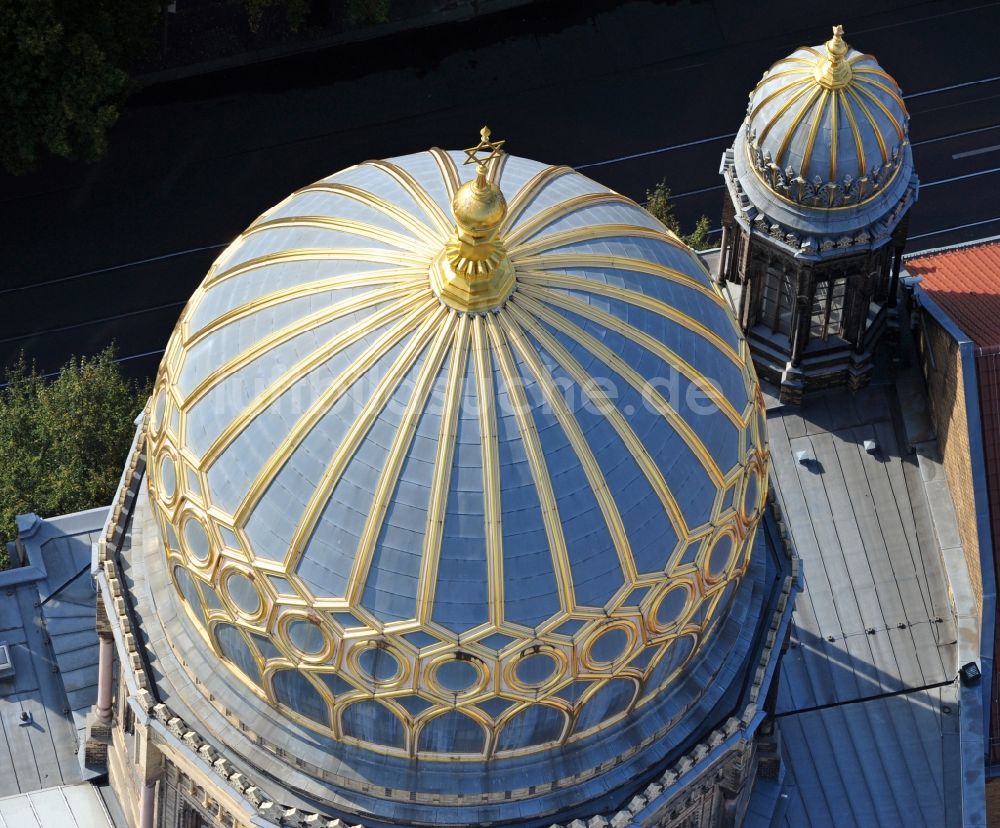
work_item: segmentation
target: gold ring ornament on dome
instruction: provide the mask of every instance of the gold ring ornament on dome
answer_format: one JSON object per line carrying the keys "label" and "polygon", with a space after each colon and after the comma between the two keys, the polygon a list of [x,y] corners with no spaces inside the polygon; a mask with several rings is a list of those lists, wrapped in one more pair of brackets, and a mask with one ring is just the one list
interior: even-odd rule
{"label": "gold ring ornament on dome", "polygon": [[696,585],[687,580],[678,579],[666,584],[654,601],[647,617],[647,623],[654,636],[658,638],[665,633],[674,633],[680,630],[686,620],[693,612],[700,598]]}
{"label": "gold ring ornament on dome", "polygon": [[361,677],[368,683],[378,688],[398,687],[405,681],[409,673],[408,661],[402,653],[381,642],[377,642],[373,645],[365,644],[355,645],[348,654],[348,659],[353,671],[354,675]]}
{"label": "gold ring ornament on dome", "polygon": [[281,616],[277,629],[280,637],[287,647],[303,661],[317,663],[331,661],[335,651],[335,644],[333,640],[316,620],[311,613],[293,612]]}
{"label": "gold ring ornament on dome", "polygon": [[445,655],[431,662],[427,671],[428,684],[434,692],[445,697],[469,697],[481,692],[485,689],[489,679],[489,673],[482,661],[475,656],[464,652],[454,652]]}
{"label": "gold ring ornament on dome", "polygon": [[508,660],[503,673],[504,680],[508,686],[520,691],[539,691],[559,681],[565,676],[568,665],[566,654],[551,646],[536,645],[522,651],[515,657]]}
{"label": "gold ring ornament on dome", "polygon": [[712,586],[725,580],[737,555],[740,548],[740,541],[734,526],[727,526],[716,535],[711,542],[705,555],[703,567],[703,574],[707,585]]}
{"label": "gold ring ornament on dome", "polygon": [[758,518],[763,501],[764,487],[764,476],[760,467],[755,464],[747,467],[744,477],[742,496],[739,509],[740,515],[746,525],[750,525]]}
{"label": "gold ring ornament on dome", "polygon": [[256,577],[253,571],[243,569],[230,563],[222,572],[219,578],[222,588],[221,592],[228,607],[238,615],[251,622],[258,621],[267,613],[268,605],[255,582]]}
{"label": "gold ring ornament on dome", "polygon": [[585,644],[581,661],[586,670],[604,673],[623,664],[631,658],[639,641],[639,634],[634,626],[625,622],[612,622],[599,630],[591,640]]}

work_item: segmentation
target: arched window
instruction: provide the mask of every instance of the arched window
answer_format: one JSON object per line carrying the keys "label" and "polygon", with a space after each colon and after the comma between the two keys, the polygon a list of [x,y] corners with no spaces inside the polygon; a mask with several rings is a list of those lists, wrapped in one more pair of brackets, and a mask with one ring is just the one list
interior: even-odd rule
{"label": "arched window", "polygon": [[845,312],[846,289],[847,281],[846,277],[836,277],[829,280],[817,283],[813,301],[810,332],[810,338],[823,341],[827,340],[829,336],[841,336],[843,332]]}
{"label": "arched window", "polygon": [[773,332],[779,332],[790,336],[792,312],[794,306],[795,292],[793,281],[793,274],[786,269],[776,264],[770,264],[766,270],[763,287],[759,323],[769,328]]}

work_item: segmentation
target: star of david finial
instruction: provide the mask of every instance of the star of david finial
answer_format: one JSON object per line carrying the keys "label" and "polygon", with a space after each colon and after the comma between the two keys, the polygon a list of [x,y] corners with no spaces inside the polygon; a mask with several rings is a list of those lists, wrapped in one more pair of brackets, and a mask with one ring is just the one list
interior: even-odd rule
{"label": "star of david finial", "polygon": [[[477,164],[477,176],[484,183],[489,162],[501,156],[505,140],[490,141],[491,133],[489,127],[483,126],[480,132],[481,140],[476,146],[463,150],[467,157],[463,164]],[[483,157],[479,157],[482,152],[489,152]]]}

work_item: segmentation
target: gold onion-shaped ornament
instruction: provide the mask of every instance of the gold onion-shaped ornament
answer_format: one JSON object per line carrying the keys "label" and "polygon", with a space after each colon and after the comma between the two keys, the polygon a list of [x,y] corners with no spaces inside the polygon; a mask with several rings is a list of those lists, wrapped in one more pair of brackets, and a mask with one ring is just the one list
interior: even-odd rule
{"label": "gold onion-shaped ornament", "polygon": [[[507,203],[499,187],[490,178],[490,164],[501,156],[504,141],[490,141],[490,130],[484,126],[481,131],[481,140],[477,146],[465,150],[467,157],[466,164],[475,163],[478,167],[476,177],[459,188],[452,201],[452,210],[456,223],[455,232],[431,265],[430,274],[432,288],[441,301],[456,311],[476,313],[497,309],[504,304],[514,288],[514,270],[499,234],[507,213]],[[489,152],[481,158],[481,152]]]}

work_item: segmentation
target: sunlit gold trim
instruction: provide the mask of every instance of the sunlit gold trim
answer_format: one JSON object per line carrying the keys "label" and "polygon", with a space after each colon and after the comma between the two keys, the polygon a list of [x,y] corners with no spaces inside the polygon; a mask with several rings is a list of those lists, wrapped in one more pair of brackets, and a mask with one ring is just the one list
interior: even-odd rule
{"label": "sunlit gold trim", "polygon": [[[206,375],[185,398],[184,406],[187,411],[223,379],[260,358],[274,348],[305,332],[326,323],[380,303],[411,296],[414,292],[425,287],[417,277],[402,279],[397,276],[398,271],[393,271],[391,276],[381,276],[376,273],[372,282],[373,290],[340,301],[297,319],[286,326],[266,335],[249,347],[233,356],[224,364]],[[310,290],[296,291],[294,295],[273,299],[277,293],[264,297],[257,303],[251,303],[238,307],[239,314],[227,320],[226,324],[253,314],[263,309],[299,296],[309,295],[313,290],[336,289],[348,289],[366,285],[366,275],[348,279],[346,284],[339,280],[329,280],[325,287],[322,282],[309,284]],[[209,329],[202,329],[188,344],[189,348],[217,329],[214,325]],[[388,284],[380,289],[373,289],[380,284]]]}
{"label": "sunlit gold trim", "polygon": [[522,213],[540,191],[544,185],[559,177],[569,174],[576,174],[572,167],[562,166],[551,166],[545,168],[534,175],[515,195],[510,201],[505,219],[500,228],[501,236],[508,240],[511,236],[511,232]]}
{"label": "sunlit gold trim", "polygon": [[[378,479],[355,556],[355,562],[350,581],[350,587],[345,597],[352,603],[360,603],[377,541],[399,480],[399,476],[417,430],[417,426],[426,406],[428,397],[439,372],[452,336],[452,330],[455,314],[447,314],[444,318],[424,359],[414,385],[412,395],[394,435],[392,444]],[[377,415],[377,409],[372,415],[373,420]],[[362,420],[360,414],[356,421]],[[441,319],[440,313],[435,317]]]}
{"label": "sunlit gold trim", "polygon": [[[859,84],[866,84],[877,88],[889,95],[905,114],[909,114],[904,100],[896,90],[885,84],[872,78],[859,79]],[[886,73],[870,70],[868,73],[879,76],[884,76],[894,83],[894,79]],[[898,120],[891,116],[898,129],[900,126]],[[901,140],[905,136],[901,134],[900,136]],[[863,69],[858,71],[865,73]]]}
{"label": "sunlit gold trim", "polygon": [[666,303],[633,290],[557,272],[541,271],[526,271],[518,275],[521,283],[518,291],[533,296],[543,301],[555,303],[557,299],[574,299],[560,291],[573,290],[605,296],[648,310],[681,325],[701,337],[720,351],[723,356],[736,365],[741,365],[740,357],[730,344],[709,327],[687,314]]}
{"label": "sunlit gold trim", "polygon": [[771,130],[797,101],[807,94],[812,93],[814,97],[820,90],[810,85],[803,85],[801,89],[792,94],[764,126],[763,130],[757,134],[757,141],[762,144],[766,137]]}
{"label": "sunlit gold trim", "polygon": [[630,224],[605,224],[601,225],[589,225],[555,233],[536,237],[530,241],[524,242],[509,250],[510,259],[516,264],[521,261],[545,252],[570,245],[576,242],[613,238],[640,238],[653,240],[662,243],[670,241],[661,230]]}
{"label": "sunlit gold trim", "polygon": [[[293,385],[346,346],[366,336],[388,322],[401,317],[400,321],[385,333],[356,361],[341,374],[340,381],[322,394],[283,442],[282,446],[297,445],[299,440],[327,409],[330,404],[375,362],[381,354],[410,331],[414,322],[435,304],[432,298],[418,304],[407,297],[393,305],[373,314],[361,325],[355,325],[343,331],[285,372],[231,421],[203,455],[201,467],[206,470],[231,444],[250,422]],[[247,508],[242,506],[234,513],[238,523],[242,523]],[[254,495],[256,489],[252,487],[243,503],[256,502]]]}
{"label": "sunlit gold trim", "polygon": [[[323,509],[338,481],[380,412],[427,346],[436,330],[439,334],[441,323],[447,311],[440,309],[424,315],[423,321],[386,372],[334,451],[326,469],[317,484],[296,527],[289,545],[292,555],[291,570],[296,567],[320,518]],[[352,603],[358,603],[369,563],[370,549],[360,549],[356,552],[350,575],[347,580],[349,586],[347,598]]]}
{"label": "sunlit gold trim", "polygon": [[316,192],[325,192],[344,196],[385,214],[414,233],[418,240],[433,244],[444,240],[450,231],[446,224],[444,229],[437,233],[430,227],[407,210],[374,194],[351,185],[328,182],[318,182],[298,191],[295,195]]}
{"label": "sunlit gold trim", "polygon": [[504,601],[502,508],[500,490],[500,466],[492,365],[485,328],[485,320],[481,316],[473,319],[473,333],[472,346],[478,401],[482,466],[485,534],[490,621],[498,626],[503,623]]}
{"label": "sunlit gold trim", "polygon": [[878,107],[891,123],[895,130],[900,141],[905,141],[906,137],[906,131],[894,115],[877,96],[862,84],[857,84],[855,88],[871,100]]}
{"label": "sunlit gold trim", "polygon": [[453,199],[460,185],[458,169],[452,158],[446,151],[435,147],[429,151],[431,155],[438,167],[445,185],[446,192],[449,202]]}
{"label": "sunlit gold trim", "polygon": [[326,261],[347,261],[383,264],[405,269],[413,269],[425,266],[429,259],[427,255],[416,252],[408,252],[397,250],[370,248],[360,248],[352,249],[298,248],[264,255],[246,260],[230,268],[217,271],[211,283],[206,281],[194,294],[182,319],[186,335],[190,335],[190,315],[187,311],[192,310],[199,305],[205,294],[223,282],[248,272],[277,264],[294,263],[309,261],[321,262]]}
{"label": "sunlit gold trim", "polygon": [[[568,351],[528,313],[522,310],[515,299],[510,306],[511,315],[524,330],[528,331],[566,372],[612,427],[643,473],[665,510],[678,537],[686,535],[688,531],[687,523],[659,467],[650,455],[621,412]],[[629,581],[634,581],[637,575],[631,557],[628,567],[623,567]]]}
{"label": "sunlit gold trim", "polygon": [[[864,114],[866,122],[876,138],[880,151],[883,165],[889,162],[889,154],[884,139],[878,126],[870,110],[853,88],[847,87],[846,91],[851,98],[859,107]],[[867,170],[862,170],[863,174],[867,174]]]}
{"label": "sunlit gold trim", "polygon": [[608,347],[563,317],[549,310],[540,302],[532,298],[529,291],[525,290],[518,294],[514,304],[522,306],[531,314],[578,343],[617,373],[647,402],[651,403],[689,447],[715,485],[720,486],[723,481],[723,474],[702,441],[687,422],[650,382],[629,366]]}
{"label": "sunlit gold trim", "polygon": [[[543,209],[505,235],[505,241],[512,252],[532,238],[563,217],[587,208],[604,204],[620,204],[634,210],[641,210],[634,202],[614,192],[589,193],[573,197]],[[665,241],[681,248],[682,244],[670,233],[661,233]]]}
{"label": "sunlit gold trim", "polygon": [[514,363],[504,334],[499,323],[492,316],[487,318],[487,328],[508,395],[512,402],[515,416],[539,502],[540,511],[547,539],[559,596],[561,610],[566,613],[576,606],[575,592],[566,544],[559,511],[540,438],[533,416],[530,411],[518,371]]}
{"label": "sunlit gold trim", "polygon": [[796,80],[784,83],[771,91],[757,103],[748,113],[747,120],[752,122],[767,104],[807,81],[810,69],[800,69],[770,74],[758,84],[757,90],[779,77],[796,75],[800,77]]}
{"label": "sunlit gold trim", "polygon": [[[858,163],[858,168],[862,175],[862,177],[866,175],[867,163],[863,142],[856,117],[845,90],[838,90],[837,93],[840,99],[842,107],[845,113],[853,136]],[[863,198],[864,194],[862,190],[858,196]]]}
{"label": "sunlit gold trim", "polygon": [[433,250],[433,246],[428,242],[422,243],[412,237],[367,223],[355,220],[318,215],[295,215],[266,220],[254,224],[243,233],[241,238],[248,238],[260,232],[274,229],[295,228],[305,227],[342,232],[346,234],[378,241],[407,252],[420,254],[424,252],[429,255]]}
{"label": "sunlit gold trim", "polygon": [[[816,137],[822,118],[827,99],[830,94],[829,90],[823,89],[822,96],[816,116],[811,121],[806,145],[804,150],[800,167],[801,170],[808,170],[809,168]],[[790,140],[791,130],[786,137],[786,141]],[[834,96],[840,93],[834,92]]]}
{"label": "sunlit gold trim", "polygon": [[418,182],[404,169],[388,161],[378,160],[366,162],[366,165],[371,166],[386,173],[407,192],[423,210],[440,232],[446,235],[450,233],[452,229],[451,221],[438,204]]}
{"label": "sunlit gold trim", "polygon": [[505,307],[498,316],[507,338],[515,347],[541,389],[546,400],[578,458],[596,500],[603,515],[621,567],[624,579],[629,582],[635,581],[637,575],[624,525],[616,503],[597,461],[576,419],[570,411],[541,361],[537,352],[525,336],[517,322]]}
{"label": "sunlit gold trim", "polygon": [[[737,427],[742,427],[742,418],[725,396],[699,371],[657,339],[629,326],[616,316],[578,299],[560,294],[554,290],[543,293],[533,294],[547,303],[563,307],[572,312],[596,322],[630,339],[653,353],[664,362],[679,371],[702,390]],[[602,290],[594,290],[600,295],[615,296],[614,287],[609,285]],[[640,301],[640,295],[629,291],[624,291],[635,297],[631,303],[646,308],[646,303]],[[559,287],[559,283],[553,282],[552,286]],[[657,300],[649,300],[651,305]]]}
{"label": "sunlit gold trim", "polygon": [[462,315],[454,332],[446,393],[441,420],[430,492],[418,587],[416,611],[418,620],[425,625],[431,621],[450,482],[455,447],[460,406],[465,378],[470,336],[470,318]]}

